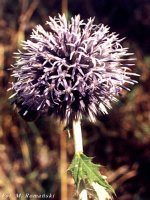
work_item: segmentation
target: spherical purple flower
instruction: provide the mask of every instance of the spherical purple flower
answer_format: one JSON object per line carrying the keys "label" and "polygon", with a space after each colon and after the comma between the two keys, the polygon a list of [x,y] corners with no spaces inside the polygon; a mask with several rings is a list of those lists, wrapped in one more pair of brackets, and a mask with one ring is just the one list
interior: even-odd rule
{"label": "spherical purple flower", "polygon": [[109,28],[101,24],[95,26],[93,18],[89,18],[87,23],[80,19],[80,15],[76,16],[69,21],[68,22],[63,14],[63,16],[59,15],[58,18],[51,18],[51,16],[47,22],[49,31],[45,31],[42,26],[38,25],[31,35],[31,39],[23,42],[22,45],[22,51],[19,50],[16,54],[17,60],[13,67],[13,75],[16,79],[16,82],[12,83],[12,89],[15,91],[13,95],[14,100],[13,102],[19,106],[23,116],[25,116],[29,113],[34,113],[39,115],[52,114],[61,119],[72,120],[82,119],[83,114],[92,120],[96,118],[99,113],[107,113],[107,110],[111,108],[111,103],[117,100],[123,89],[128,89],[126,83],[133,84],[137,82],[130,77],[137,74],[131,72],[130,67],[130,60],[127,56],[132,54],[127,53],[128,49],[122,47],[120,43],[121,41],[116,33],[109,33]]}

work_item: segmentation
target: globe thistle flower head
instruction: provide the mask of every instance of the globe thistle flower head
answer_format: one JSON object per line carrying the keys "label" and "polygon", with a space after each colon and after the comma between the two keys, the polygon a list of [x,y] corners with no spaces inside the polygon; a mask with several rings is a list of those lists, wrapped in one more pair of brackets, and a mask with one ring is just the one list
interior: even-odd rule
{"label": "globe thistle flower head", "polygon": [[14,97],[14,103],[20,106],[23,115],[25,116],[31,112],[37,113],[38,115],[53,114],[57,117],[63,120],[79,120],[84,115],[93,120],[101,113],[107,114],[108,111],[111,107],[112,102],[117,101],[117,98],[121,93],[123,89],[129,90],[126,84],[133,84],[137,82],[131,77],[137,75],[130,70],[130,59],[126,56],[133,55],[129,53],[127,48],[123,48],[120,43],[121,41],[116,33],[110,33],[108,27],[101,24],[95,26],[93,18],[89,18],[87,23],[80,19],[80,15],[76,16],[69,21],[66,20],[65,15],[59,15],[58,17],[50,18],[47,24],[49,31],[44,30],[42,26],[38,25],[33,31],[29,40],[22,42],[22,51],[19,50],[16,54],[17,60],[13,67],[13,72],[12,76],[16,78],[16,82],[12,82],[12,88],[15,92],[10,98]]}

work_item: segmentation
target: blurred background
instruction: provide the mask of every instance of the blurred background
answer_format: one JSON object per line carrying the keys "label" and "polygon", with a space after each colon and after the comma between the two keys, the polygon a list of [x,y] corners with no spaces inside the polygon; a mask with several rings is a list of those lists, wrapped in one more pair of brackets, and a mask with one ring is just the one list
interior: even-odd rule
{"label": "blurred background", "polygon": [[[121,38],[127,37],[122,46],[128,46],[131,52],[135,52],[136,64],[132,71],[141,75],[138,79],[139,83],[132,88],[131,92],[127,93],[125,92],[119,103],[115,104],[109,115],[102,116],[94,125],[85,120],[82,123],[84,142],[84,152],[89,156],[94,156],[94,162],[102,165],[101,170],[102,174],[107,175],[109,181],[116,191],[117,196],[115,200],[150,200],[150,1],[148,0],[45,0],[0,0],[0,200],[5,194],[9,195],[4,199],[17,200],[16,193],[22,193],[21,200],[25,199],[25,193],[36,194],[52,194],[51,199],[60,200],[72,200],[75,190],[72,179],[69,173],[65,175],[66,170],[74,154],[73,139],[68,137],[67,130],[63,131],[62,127],[53,119],[49,117],[39,119],[36,122],[28,123],[22,120],[10,104],[8,98],[10,94],[7,91],[12,80],[11,71],[8,70],[15,61],[13,57],[13,52],[17,50],[21,41],[27,39],[31,33],[32,29],[38,24],[45,26],[45,21],[48,20],[48,16],[54,16],[58,13],[66,13],[70,17],[79,14],[85,20],[89,17],[95,17],[95,23],[103,23],[111,27],[111,31],[119,33]],[[30,199],[36,199],[31,197]]]}

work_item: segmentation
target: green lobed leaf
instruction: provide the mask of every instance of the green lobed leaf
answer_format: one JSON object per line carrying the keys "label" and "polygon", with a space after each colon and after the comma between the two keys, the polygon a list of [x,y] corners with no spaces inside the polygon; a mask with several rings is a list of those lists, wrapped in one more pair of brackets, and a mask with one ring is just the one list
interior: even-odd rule
{"label": "green lobed leaf", "polygon": [[89,185],[93,182],[97,183],[105,188],[111,193],[115,193],[114,190],[103,177],[99,171],[100,165],[96,164],[93,163],[91,157],[87,157],[85,154],[81,153],[76,153],[74,157],[70,166],[69,169],[71,172],[74,179],[75,183],[77,187],[78,190],[81,182],[82,181],[89,184]]}

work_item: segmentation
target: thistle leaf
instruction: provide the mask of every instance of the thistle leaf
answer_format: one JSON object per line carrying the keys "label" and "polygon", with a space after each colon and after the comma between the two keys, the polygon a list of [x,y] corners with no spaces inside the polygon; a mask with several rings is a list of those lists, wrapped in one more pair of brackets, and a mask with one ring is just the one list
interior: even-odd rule
{"label": "thistle leaf", "polygon": [[100,165],[96,164],[93,163],[91,157],[87,157],[85,154],[81,153],[79,154],[75,154],[75,155],[69,168],[69,169],[71,172],[75,182],[78,191],[81,183],[81,181],[86,183],[86,185],[91,185],[94,181],[94,183],[98,183],[99,185],[104,187],[107,191],[111,193],[115,193],[114,190],[103,177],[99,171]]}

